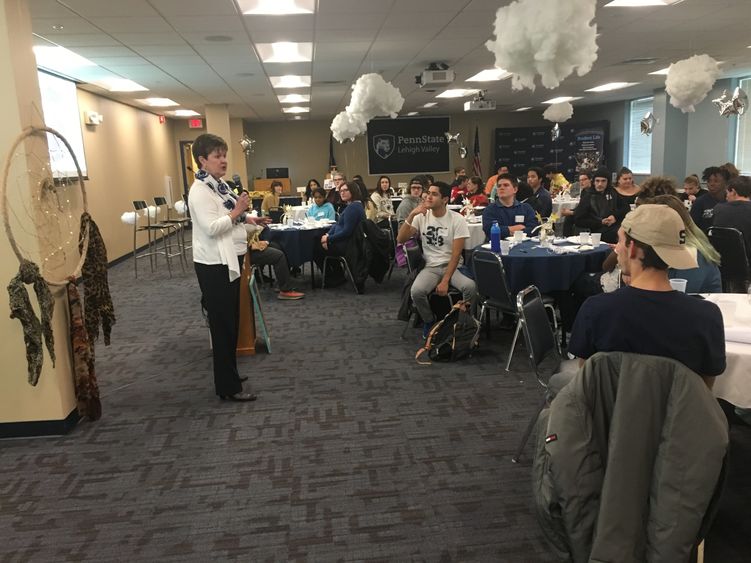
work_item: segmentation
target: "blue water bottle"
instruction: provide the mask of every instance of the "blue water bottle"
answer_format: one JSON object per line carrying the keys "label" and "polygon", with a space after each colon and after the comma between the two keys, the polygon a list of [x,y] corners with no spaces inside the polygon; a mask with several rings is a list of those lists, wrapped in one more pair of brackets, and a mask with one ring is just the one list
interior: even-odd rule
{"label": "blue water bottle", "polygon": [[491,251],[497,253],[501,253],[500,237],[501,231],[497,221],[494,221],[492,226],[490,230],[490,243]]}

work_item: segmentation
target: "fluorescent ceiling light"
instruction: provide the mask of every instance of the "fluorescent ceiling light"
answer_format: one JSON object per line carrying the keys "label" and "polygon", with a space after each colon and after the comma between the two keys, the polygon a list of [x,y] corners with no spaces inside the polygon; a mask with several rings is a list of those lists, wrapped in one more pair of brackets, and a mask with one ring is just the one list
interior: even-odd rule
{"label": "fluorescent ceiling light", "polygon": [[292,106],[290,107],[286,107],[282,108],[282,109],[284,113],[291,113],[295,114],[300,113],[307,113],[310,111],[310,107]]}
{"label": "fluorescent ceiling light", "polygon": [[639,83],[623,82],[611,82],[592,88],[586,90],[584,91],[591,92],[604,92],[616,90],[626,88]]}
{"label": "fluorescent ceiling light", "polygon": [[118,77],[106,77],[92,81],[91,83],[112,92],[124,92],[147,91],[149,89],[129,79]]}
{"label": "fluorescent ceiling light", "polygon": [[438,104],[435,102],[429,102],[419,107],[428,108],[434,107]]}
{"label": "fluorescent ceiling light", "polygon": [[34,46],[33,49],[37,62],[36,66],[63,73],[77,68],[86,67],[97,66],[95,63],[63,47],[57,46]]}
{"label": "fluorescent ceiling light", "polygon": [[557,97],[543,102],[541,103],[549,104],[553,104],[573,101],[577,100],[582,99],[581,97],[561,96],[562,97]]}
{"label": "fluorescent ceiling light", "polygon": [[262,62],[267,63],[279,63],[308,62],[312,61],[312,43],[277,42],[275,43],[262,43],[256,44],[257,49]]}
{"label": "fluorescent ceiling light", "polygon": [[192,110],[186,109],[179,109],[171,112],[171,114],[175,116],[176,117],[193,117],[200,116],[200,114],[199,113]]}
{"label": "fluorescent ceiling light", "polygon": [[532,107],[520,107],[513,111],[518,112],[526,111],[532,109]]}
{"label": "fluorescent ceiling light", "polygon": [[419,112],[415,111],[411,111],[413,112],[409,112],[405,115],[409,116],[412,116],[419,115]]}
{"label": "fluorescent ceiling light", "polygon": [[310,87],[311,83],[311,76],[283,75],[285,76],[271,76],[270,80],[273,88],[303,88]]}
{"label": "fluorescent ceiling light", "polygon": [[277,97],[280,103],[302,103],[310,101],[310,95],[292,94],[285,95],[281,95]]}
{"label": "fluorescent ceiling light", "polygon": [[667,75],[669,70],[669,67],[664,68],[653,72],[648,73],[651,75]]}
{"label": "fluorescent ceiling light", "polygon": [[475,89],[449,89],[437,95],[436,98],[457,98],[464,97],[476,94],[479,91]]}
{"label": "fluorescent ceiling light", "polygon": [[632,7],[655,6],[668,6],[682,2],[684,0],[612,0],[612,1],[604,5],[604,7]]}
{"label": "fluorescent ceiling light", "polygon": [[278,15],[307,14],[315,12],[315,0],[238,0],[238,5],[244,15]]}
{"label": "fluorescent ceiling light", "polygon": [[178,103],[168,98],[163,98],[154,97],[148,98],[135,100],[152,107],[161,107],[178,106]]}
{"label": "fluorescent ceiling light", "polygon": [[510,77],[511,73],[507,72],[506,70],[497,68],[483,70],[471,77],[466,80],[466,82],[477,82],[496,81],[504,79]]}

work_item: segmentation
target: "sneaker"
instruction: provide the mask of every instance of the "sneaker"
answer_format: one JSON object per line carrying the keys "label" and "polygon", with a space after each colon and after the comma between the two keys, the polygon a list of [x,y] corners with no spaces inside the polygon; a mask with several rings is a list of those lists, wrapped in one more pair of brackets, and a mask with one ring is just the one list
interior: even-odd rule
{"label": "sneaker", "polygon": [[293,290],[288,291],[280,291],[277,298],[281,300],[298,300],[304,298],[304,294]]}
{"label": "sneaker", "polygon": [[423,326],[423,340],[426,340],[434,323],[435,322],[425,322]]}

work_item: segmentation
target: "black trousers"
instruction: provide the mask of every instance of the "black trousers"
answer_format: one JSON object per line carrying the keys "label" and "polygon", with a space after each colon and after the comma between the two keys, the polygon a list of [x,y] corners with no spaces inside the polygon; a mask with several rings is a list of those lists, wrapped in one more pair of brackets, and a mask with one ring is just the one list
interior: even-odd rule
{"label": "black trousers", "polygon": [[[236,356],[239,322],[239,312],[240,278],[230,282],[227,266],[194,263],[195,269],[202,295],[202,302],[207,311],[212,344],[215,391],[217,395],[232,395],[243,391],[237,368]],[[244,256],[239,256],[239,260],[241,267]]]}

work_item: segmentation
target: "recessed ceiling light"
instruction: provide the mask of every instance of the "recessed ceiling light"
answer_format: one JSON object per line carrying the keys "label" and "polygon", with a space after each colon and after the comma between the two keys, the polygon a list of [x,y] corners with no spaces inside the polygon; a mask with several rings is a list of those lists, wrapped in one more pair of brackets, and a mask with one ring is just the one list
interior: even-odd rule
{"label": "recessed ceiling light", "polygon": [[302,120],[302,116],[300,115],[294,115],[293,118],[295,120]]}
{"label": "recessed ceiling light", "polygon": [[436,96],[436,98],[457,98],[464,97],[476,94],[479,91],[475,89],[448,89],[441,93]]}
{"label": "recessed ceiling light", "polygon": [[518,112],[526,111],[532,109],[532,107],[520,107],[513,111]]}
{"label": "recessed ceiling light", "polygon": [[273,88],[303,88],[310,87],[311,83],[311,76],[285,75],[283,76],[271,76],[270,80]]}
{"label": "recessed ceiling light", "polygon": [[230,36],[224,35],[212,35],[204,37],[205,40],[209,42],[230,42],[234,39]]}
{"label": "recessed ceiling light", "polygon": [[476,82],[495,81],[504,79],[510,77],[511,73],[507,72],[505,69],[494,68],[490,69],[483,70],[471,77],[466,80],[466,82]]}
{"label": "recessed ceiling light", "polygon": [[652,72],[648,73],[651,75],[667,75],[669,70],[669,67],[665,67],[665,68]]}
{"label": "recessed ceiling light", "polygon": [[37,46],[32,47],[36,58],[37,66],[49,69],[54,71],[63,72],[78,68],[85,67],[97,66],[95,63],[63,47],[57,46]]}
{"label": "recessed ceiling light", "polygon": [[310,101],[310,95],[294,94],[288,94],[286,95],[282,95],[278,96],[279,102],[282,103],[302,103]]}
{"label": "recessed ceiling light", "polygon": [[238,0],[238,5],[244,15],[279,15],[302,14],[315,13],[315,0]]}
{"label": "recessed ceiling light", "polygon": [[655,6],[668,6],[682,2],[684,0],[612,0],[612,1],[604,5],[604,7],[632,7]]}
{"label": "recessed ceiling light", "polygon": [[430,102],[426,103],[419,107],[427,108],[431,108],[436,106],[438,104],[435,102]]}
{"label": "recessed ceiling light", "polygon": [[560,96],[562,97],[557,97],[543,102],[541,103],[552,104],[574,101],[577,100],[582,99],[582,97]]}
{"label": "recessed ceiling light", "polygon": [[409,112],[405,115],[409,116],[412,116],[419,115],[419,112],[415,111],[411,111],[413,112]]}
{"label": "recessed ceiling light", "polygon": [[200,114],[199,113],[192,110],[184,109],[180,109],[178,110],[174,110],[171,114],[177,117],[191,117],[200,116]]}
{"label": "recessed ceiling light", "polygon": [[262,43],[256,44],[257,49],[262,62],[267,63],[277,63],[310,62],[312,59],[312,43],[277,42],[275,43]]}
{"label": "recessed ceiling light", "polygon": [[64,28],[64,26],[59,24],[57,24],[51,26],[53,31],[62,31]]}
{"label": "recessed ceiling light", "polygon": [[604,92],[616,90],[626,88],[639,83],[623,82],[611,82],[592,88],[586,90],[584,91],[591,92]]}
{"label": "recessed ceiling light", "polygon": [[152,107],[162,107],[177,106],[180,104],[168,98],[151,97],[153,98],[148,98],[135,100]]}
{"label": "recessed ceiling light", "polygon": [[111,92],[124,92],[147,91],[149,89],[131,80],[119,77],[106,77],[93,81],[92,83]]}
{"label": "recessed ceiling light", "polygon": [[282,108],[283,112],[286,113],[290,113],[294,114],[301,113],[307,113],[310,111],[310,107],[295,106],[291,106],[293,107],[286,107]]}

